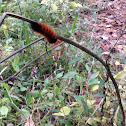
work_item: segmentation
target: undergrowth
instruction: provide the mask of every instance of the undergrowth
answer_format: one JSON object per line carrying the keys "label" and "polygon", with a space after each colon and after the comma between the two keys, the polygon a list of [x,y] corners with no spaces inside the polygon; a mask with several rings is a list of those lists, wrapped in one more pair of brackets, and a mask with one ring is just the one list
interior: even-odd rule
{"label": "undergrowth", "polygon": [[[115,94],[114,88],[110,81],[106,83],[106,87],[107,99],[104,108],[104,118],[100,121],[101,107],[103,94],[102,87],[106,76],[106,72],[104,68],[101,63],[96,60],[89,55],[70,45],[65,44],[61,52],[56,51],[56,55],[53,50],[43,56],[23,70],[14,78],[13,82],[1,83],[0,88],[0,108],[0,125],[5,126],[10,123],[15,125],[22,126],[25,124],[26,118],[30,115],[32,115],[32,119],[36,125],[43,126],[45,125],[48,126],[54,125],[59,126],[83,126],[89,124],[93,126],[99,125],[100,122],[103,125],[110,125],[111,121],[110,117],[114,116],[112,110],[116,110],[118,106],[117,101]],[[1,14],[6,11],[22,15],[31,19],[38,21],[43,22],[49,25],[59,34],[66,37],[74,40],[91,50],[100,57],[102,56],[102,50],[97,48],[98,43],[96,39],[92,37],[92,35],[88,33],[88,24],[97,21],[97,14],[93,6],[89,7],[85,7],[79,8],[76,7],[68,1],[50,1],[46,0],[45,3],[41,1],[30,0],[24,1],[13,0],[8,3],[7,1],[2,1],[1,10]],[[0,60],[11,54],[12,52],[41,37],[40,35],[32,31],[29,24],[21,20],[11,17],[7,17],[1,27],[0,34],[1,37],[0,50],[1,55]],[[36,44],[31,46],[17,54],[1,64],[0,65],[0,75],[1,81],[11,76],[20,69],[27,63],[34,59],[42,53],[46,52],[46,48],[48,49],[52,48],[50,44],[45,45],[45,38]],[[91,19],[89,20],[79,14],[86,14],[91,12]],[[120,110],[118,112],[118,117],[121,118]],[[80,3],[81,6],[87,1]],[[75,21],[75,17],[77,18],[77,22]],[[95,24],[94,27],[92,31],[95,30]]]}

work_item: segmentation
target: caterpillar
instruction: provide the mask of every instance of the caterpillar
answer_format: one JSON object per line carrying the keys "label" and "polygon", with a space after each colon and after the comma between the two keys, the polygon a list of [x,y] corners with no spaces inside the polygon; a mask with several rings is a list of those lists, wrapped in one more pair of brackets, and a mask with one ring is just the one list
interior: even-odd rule
{"label": "caterpillar", "polygon": [[31,28],[36,32],[42,35],[51,43],[56,43],[57,41],[57,35],[53,29],[47,25],[43,23],[37,22],[23,16],[16,14],[15,14],[8,12],[4,12],[0,19],[0,27],[3,22],[6,16],[6,15],[20,19],[28,22],[31,24]]}
{"label": "caterpillar", "polygon": [[47,39],[49,43],[53,44],[53,43],[57,42],[57,35],[53,29],[49,26],[43,23],[39,22],[31,22],[31,26],[32,30],[42,35]]}

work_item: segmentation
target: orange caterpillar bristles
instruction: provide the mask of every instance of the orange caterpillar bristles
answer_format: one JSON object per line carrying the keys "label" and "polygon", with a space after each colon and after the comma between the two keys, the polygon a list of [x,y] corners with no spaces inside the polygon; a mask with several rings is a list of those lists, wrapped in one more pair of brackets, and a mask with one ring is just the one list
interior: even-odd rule
{"label": "orange caterpillar bristles", "polygon": [[54,30],[47,25],[43,23],[39,23],[35,22],[37,23],[34,22],[32,23],[31,24],[31,28],[36,32],[42,35],[51,43],[55,43],[57,40],[57,35]]}

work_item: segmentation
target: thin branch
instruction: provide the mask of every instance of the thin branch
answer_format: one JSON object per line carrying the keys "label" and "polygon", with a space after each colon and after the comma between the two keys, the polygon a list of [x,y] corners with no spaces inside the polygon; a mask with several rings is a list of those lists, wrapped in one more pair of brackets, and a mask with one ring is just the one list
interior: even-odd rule
{"label": "thin branch", "polygon": [[24,69],[32,63],[36,61],[42,56],[46,54],[50,51],[59,46],[63,44],[65,42],[63,42],[54,47],[48,50],[44,53],[43,53],[39,56],[33,60],[28,63],[24,66],[17,72],[13,75],[6,79],[7,80],[0,81],[0,83],[7,82],[16,78],[14,77],[16,76]]}
{"label": "thin branch", "polygon": [[0,26],[1,26],[6,16],[6,15],[20,19],[24,21],[26,21],[30,23],[35,23],[33,22],[38,23],[35,21],[20,15],[8,12],[6,12],[4,13],[3,14],[0,19]]}
{"label": "thin branch", "polygon": [[69,44],[70,44],[76,47],[89,54],[99,61],[103,64],[107,71],[108,75],[112,81],[114,85],[116,92],[119,103],[120,109],[121,109],[122,117],[123,121],[122,119],[122,126],[125,126],[125,116],[124,109],[123,108],[121,99],[118,87],[116,82],[111,72],[108,64],[107,64],[99,57],[88,49],[73,41],[59,35],[57,35],[57,38],[68,43]]}
{"label": "thin branch", "polygon": [[0,65],[2,63],[14,55],[28,47],[36,43],[44,38],[45,37],[42,37],[30,43],[16,51],[11,54],[0,61]]}

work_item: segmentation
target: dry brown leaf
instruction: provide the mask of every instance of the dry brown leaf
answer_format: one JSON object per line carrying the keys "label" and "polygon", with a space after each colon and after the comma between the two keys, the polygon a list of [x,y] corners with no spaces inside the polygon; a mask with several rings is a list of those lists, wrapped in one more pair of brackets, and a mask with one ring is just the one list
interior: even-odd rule
{"label": "dry brown leaf", "polygon": [[26,122],[24,126],[35,126],[34,121],[32,119],[32,115],[28,116],[30,117],[26,117],[27,122]]}

